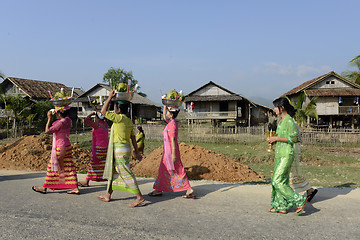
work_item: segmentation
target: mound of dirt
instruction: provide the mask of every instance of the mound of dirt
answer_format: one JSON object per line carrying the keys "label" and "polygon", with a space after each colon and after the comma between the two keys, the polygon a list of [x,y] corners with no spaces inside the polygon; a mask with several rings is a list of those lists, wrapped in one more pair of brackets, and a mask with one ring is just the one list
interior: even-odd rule
{"label": "mound of dirt", "polygon": [[[50,160],[52,144],[52,135],[39,135],[25,136],[16,141],[15,142],[0,146],[0,165],[2,169],[29,170],[35,170],[46,171],[49,160]],[[79,148],[78,144],[73,144],[73,156],[77,172],[78,171],[87,171],[87,167],[91,157],[91,151]]]}
{"label": "mound of dirt", "polygon": [[[236,182],[259,181],[265,178],[261,173],[257,173],[245,165],[228,158],[222,154],[218,154],[210,150],[194,145],[187,145],[184,143],[180,143],[179,145],[181,160],[188,175],[189,179],[198,180],[202,179],[207,180],[212,180],[228,182]],[[163,151],[163,147],[159,147],[149,154],[141,161],[133,166],[133,170],[136,175],[152,177],[157,177],[158,173],[158,169]]]}
{"label": "mound of dirt", "polygon": [[[195,145],[187,145],[184,143],[179,143],[181,158],[189,179],[198,180],[202,179],[229,182],[236,182],[257,181],[261,180],[265,177],[260,173],[255,172],[247,166],[226,157],[225,156]],[[44,134],[40,135],[25,136],[15,142],[0,146],[0,167],[3,169],[33,170],[46,171],[51,154],[52,139],[51,135]],[[140,162],[136,164],[132,163],[132,169],[136,175],[141,176],[157,177],[158,169],[162,155],[163,147],[160,147],[149,154]],[[91,156],[91,151],[79,147],[78,144],[73,144],[73,157],[77,171],[87,171]]]}

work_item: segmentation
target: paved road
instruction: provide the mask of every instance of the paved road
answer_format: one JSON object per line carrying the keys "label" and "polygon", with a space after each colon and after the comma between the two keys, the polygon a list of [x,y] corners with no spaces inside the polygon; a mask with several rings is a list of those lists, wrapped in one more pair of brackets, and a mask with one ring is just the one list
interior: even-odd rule
{"label": "paved road", "polygon": [[[114,191],[112,202],[107,203],[97,200],[96,195],[105,191],[106,187],[104,183],[92,183],[91,187],[81,189],[81,196],[69,195],[62,191],[49,192],[45,195],[31,191],[31,185],[42,185],[45,173],[41,172],[9,171],[0,170],[0,239],[7,239],[360,239],[360,189],[352,188],[320,188],[317,196],[313,199],[313,203],[306,206],[306,212],[299,216],[295,214],[294,210],[286,215],[269,213],[270,185],[250,185],[228,184],[206,181],[192,181],[191,183],[199,199],[182,199],[180,193],[165,193],[162,197],[152,198],[145,195],[147,206],[132,209],[126,206],[134,200],[134,195],[124,192]],[[152,190],[153,179],[139,178],[140,187],[144,194]],[[83,180],[86,175],[80,174],[78,179]]]}

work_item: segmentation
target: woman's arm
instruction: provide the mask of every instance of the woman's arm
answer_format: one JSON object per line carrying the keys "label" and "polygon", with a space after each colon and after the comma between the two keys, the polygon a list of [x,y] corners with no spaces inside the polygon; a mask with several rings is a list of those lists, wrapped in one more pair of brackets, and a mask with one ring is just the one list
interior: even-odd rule
{"label": "woman's arm", "polygon": [[84,122],[88,125],[93,128],[99,128],[99,124],[91,120],[91,116],[95,115],[96,113],[97,112],[93,112],[87,116],[84,120]]}
{"label": "woman's arm", "polygon": [[49,130],[51,122],[53,115],[52,111],[50,109],[47,114],[48,119],[46,125],[45,129],[45,133],[50,133]]}
{"label": "woman's arm", "polygon": [[270,144],[274,142],[280,141],[281,142],[288,143],[288,139],[284,137],[272,136],[274,137],[270,137],[268,140],[269,145]]}
{"label": "woman's arm", "polygon": [[167,106],[165,104],[163,107],[163,119],[166,121],[167,120],[166,117]]}
{"label": "woman's arm", "polygon": [[135,151],[136,157],[138,160],[141,160],[142,158],[141,154],[139,152],[136,140],[134,135],[131,136],[131,141]]}
{"label": "woman's arm", "polygon": [[175,139],[174,137],[170,137],[171,141],[172,153],[172,160],[174,164],[177,160],[176,151],[176,144]]}
{"label": "woman's arm", "polygon": [[112,98],[116,95],[115,90],[111,90],[109,94],[109,96],[105,102],[101,110],[101,114],[104,116],[106,115],[107,109],[108,109]]}

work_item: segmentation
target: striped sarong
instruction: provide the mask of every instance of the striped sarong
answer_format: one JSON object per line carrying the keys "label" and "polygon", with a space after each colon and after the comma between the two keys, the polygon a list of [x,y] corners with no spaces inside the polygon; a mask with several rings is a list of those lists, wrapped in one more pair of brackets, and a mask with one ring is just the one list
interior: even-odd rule
{"label": "striped sarong", "polygon": [[[78,187],[77,184],[77,177],[75,165],[73,160],[72,151],[72,146],[70,145],[65,147],[66,151],[64,159],[64,173],[65,177],[63,178],[59,178],[59,172],[57,171],[51,171],[51,159],[47,167],[47,172],[44,185],[43,186],[44,188],[48,188],[53,190],[58,189],[73,189]],[[61,155],[60,154],[60,148],[58,147],[57,146],[56,151],[57,156]]]}
{"label": "striped sarong", "polygon": [[136,194],[140,192],[135,176],[130,168],[130,159],[131,149],[129,144],[113,143],[113,158],[112,179],[108,181],[108,192],[111,186],[111,190],[117,190],[124,191]]}
{"label": "striped sarong", "polygon": [[291,167],[290,176],[290,186],[298,193],[309,190],[311,187],[309,183],[306,178],[302,176],[302,173],[300,168],[301,152],[300,148],[299,143],[295,143],[294,146],[294,160]]}
{"label": "striped sarong", "polygon": [[94,159],[91,159],[88,170],[86,178],[86,180],[97,181],[95,182],[107,181],[107,180],[103,178],[104,169],[106,161],[107,147],[104,147],[96,146],[95,152],[98,160],[99,164],[95,164],[93,160]]}

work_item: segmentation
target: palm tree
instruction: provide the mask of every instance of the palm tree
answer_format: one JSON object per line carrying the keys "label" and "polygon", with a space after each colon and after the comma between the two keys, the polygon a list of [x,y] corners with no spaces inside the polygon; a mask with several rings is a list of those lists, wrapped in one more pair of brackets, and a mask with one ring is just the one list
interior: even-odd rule
{"label": "palm tree", "polygon": [[351,66],[356,66],[358,70],[356,71],[350,71],[350,70],[342,72],[341,75],[358,84],[360,84],[360,55],[350,61],[349,64]]}
{"label": "palm tree", "polygon": [[360,55],[358,55],[358,56],[351,60],[350,63],[350,64],[354,64],[355,62],[359,62],[360,60]]}
{"label": "palm tree", "polygon": [[305,92],[302,92],[295,103],[294,99],[290,100],[292,106],[296,109],[296,113],[294,117],[297,122],[301,128],[306,122],[307,124],[307,119],[310,118],[316,119],[316,122],[318,122],[318,115],[316,109],[316,103],[317,97],[310,98],[310,102],[303,106],[306,96]]}
{"label": "palm tree", "polygon": [[6,76],[4,73],[0,71],[0,78],[4,80],[5,80]]}

